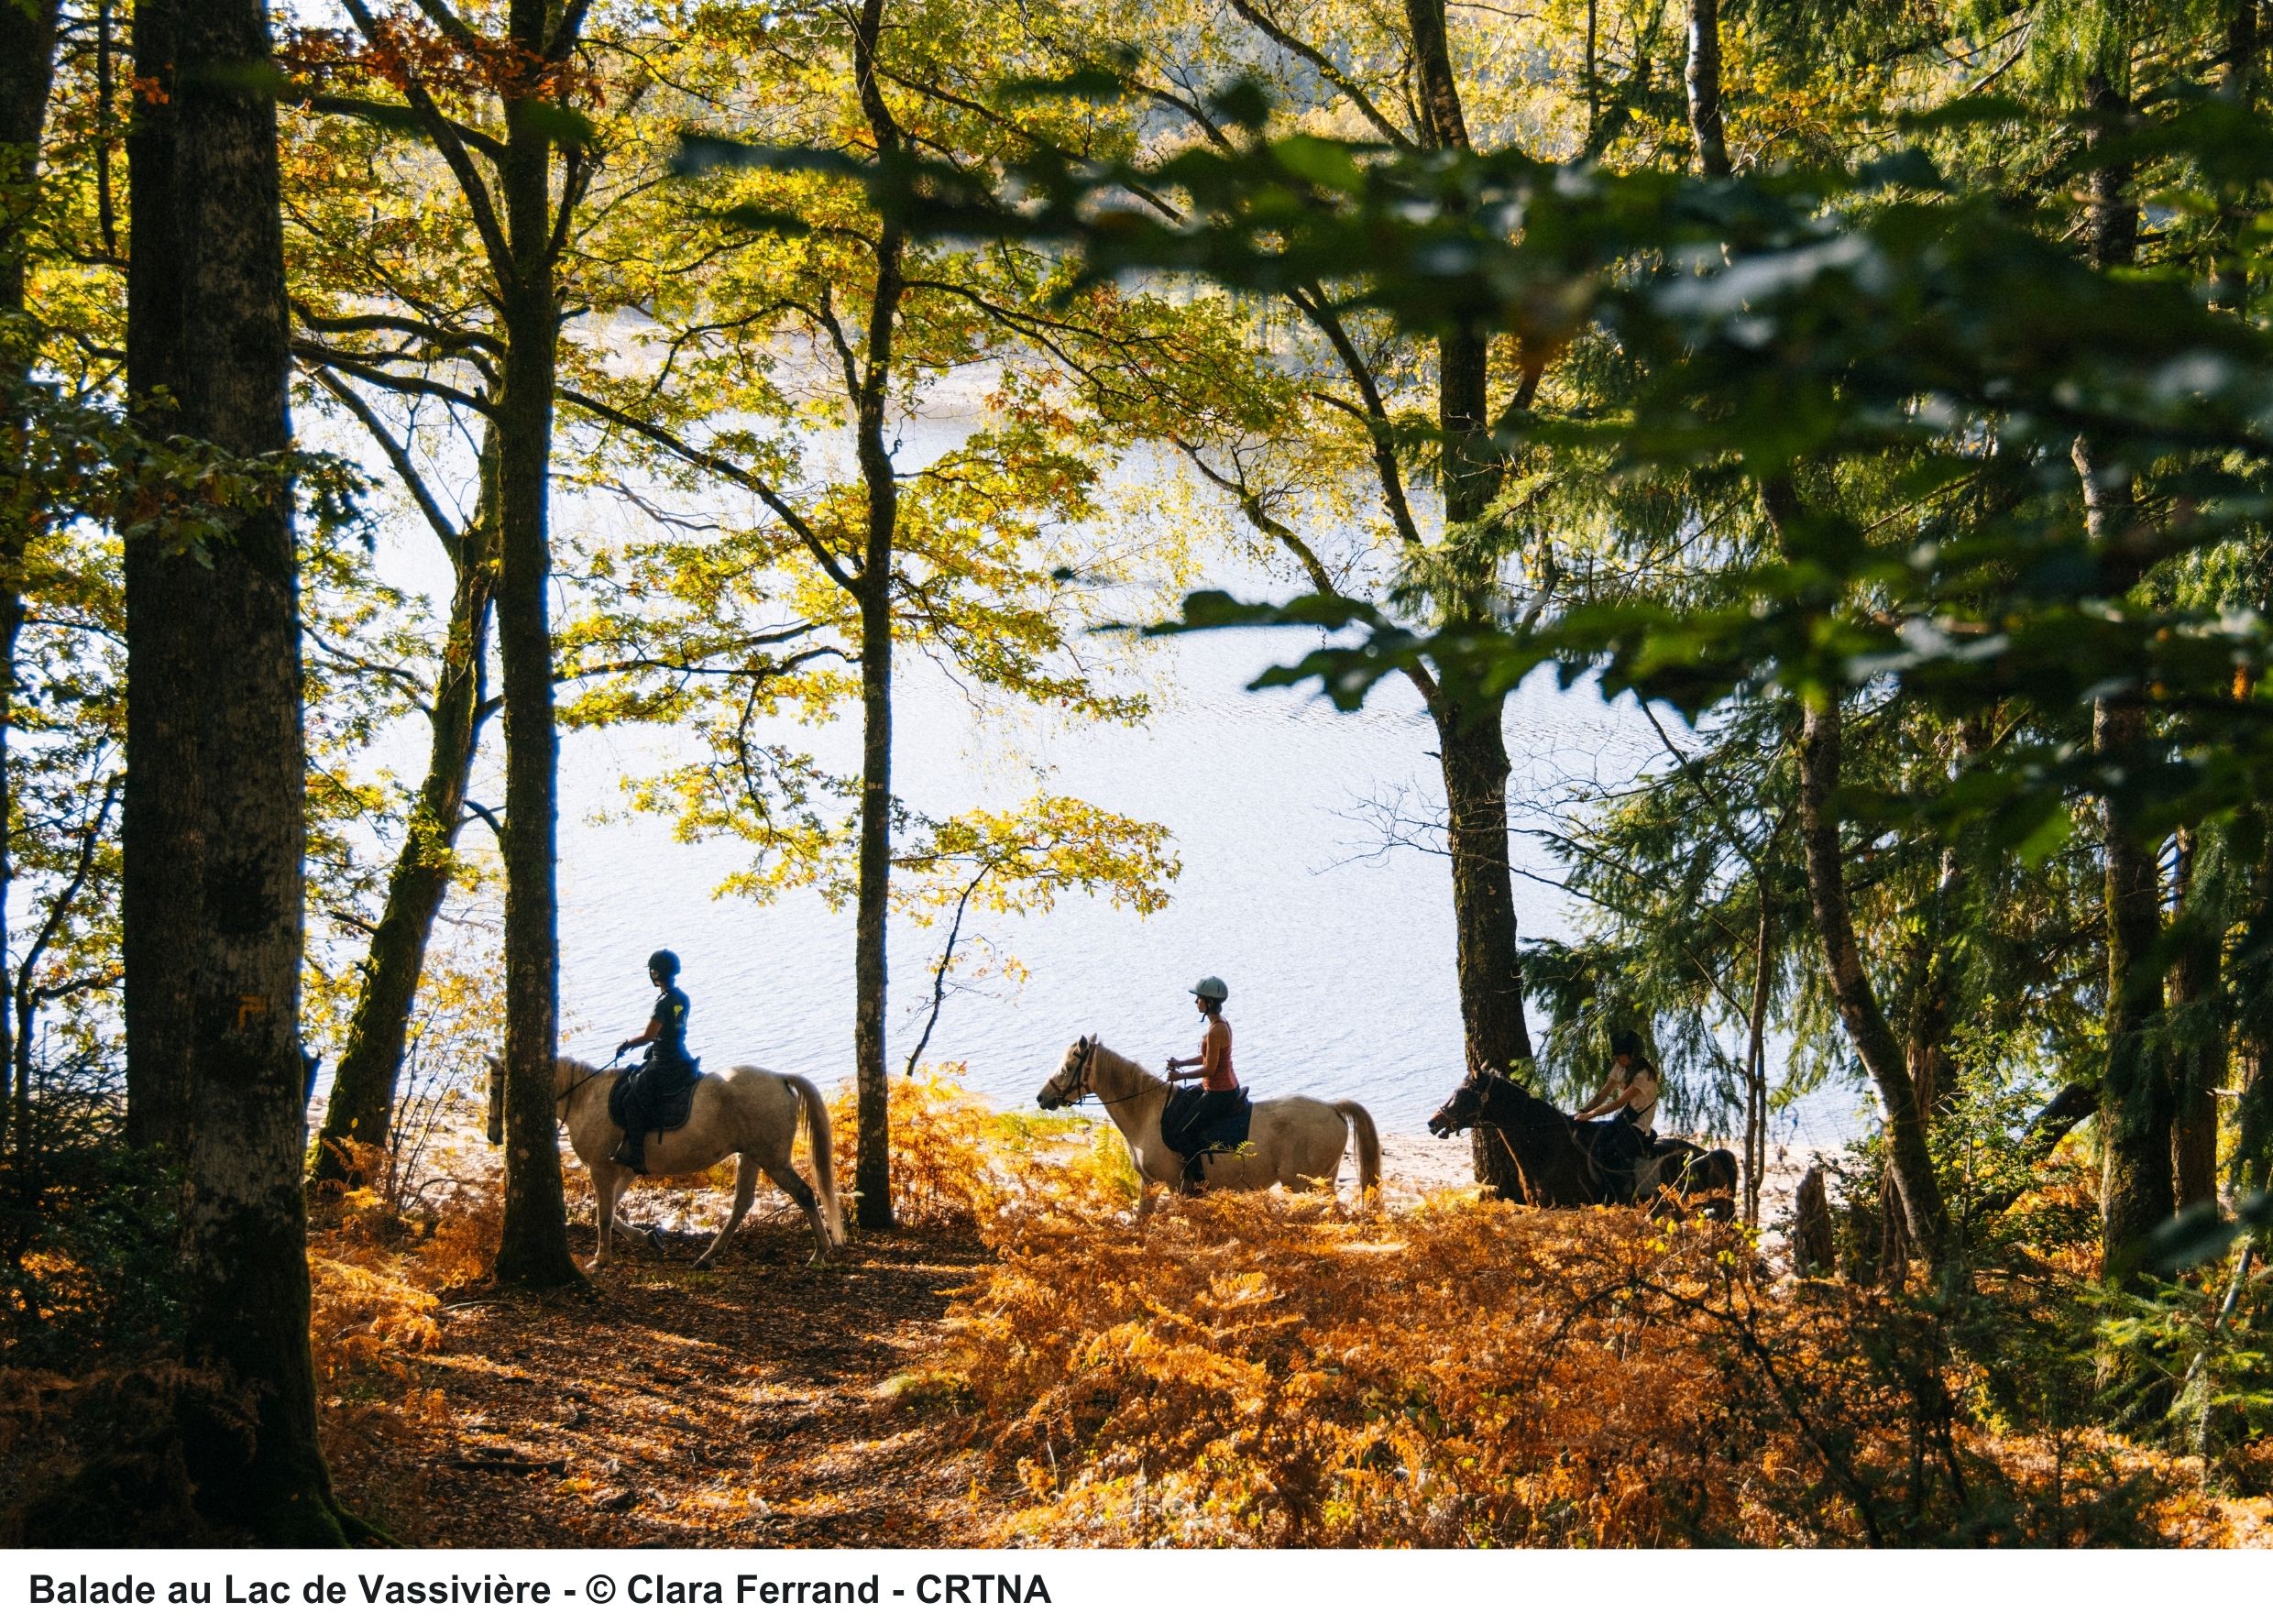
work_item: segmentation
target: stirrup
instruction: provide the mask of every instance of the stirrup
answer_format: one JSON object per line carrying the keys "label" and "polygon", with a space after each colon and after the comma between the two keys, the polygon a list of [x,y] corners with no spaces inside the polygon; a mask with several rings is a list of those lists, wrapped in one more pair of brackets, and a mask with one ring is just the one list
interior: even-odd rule
{"label": "stirrup", "polygon": [[634,1145],[629,1135],[625,1135],[612,1153],[609,1159],[642,1176],[646,1173],[642,1158],[639,1153],[640,1147]]}

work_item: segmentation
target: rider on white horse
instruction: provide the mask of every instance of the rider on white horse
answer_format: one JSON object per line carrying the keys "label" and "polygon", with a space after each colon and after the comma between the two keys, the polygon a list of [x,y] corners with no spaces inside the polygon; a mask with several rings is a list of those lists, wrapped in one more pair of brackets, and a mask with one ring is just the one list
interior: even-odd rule
{"label": "rider on white horse", "polygon": [[616,1046],[615,1057],[642,1044],[649,1046],[648,1054],[625,1088],[622,1100],[624,1137],[611,1156],[613,1160],[643,1175],[648,1105],[663,1092],[689,1080],[697,1069],[685,1044],[692,1001],[675,983],[682,967],[675,953],[661,949],[651,956],[647,966],[651,981],[660,993],[644,1032]]}
{"label": "rider on white horse", "polygon": [[[1194,1146],[1205,1145],[1207,1132],[1217,1117],[1235,1111],[1242,1092],[1232,1064],[1232,1029],[1221,1012],[1229,993],[1226,984],[1219,976],[1205,976],[1191,990],[1197,1008],[1207,1025],[1200,1053],[1188,1059],[1170,1059],[1166,1066],[1166,1080],[1171,1083],[1196,1078],[1201,1083],[1200,1098],[1190,1101],[1190,1110],[1180,1110],[1183,1101],[1173,1102],[1163,1118],[1170,1135],[1186,1138]],[[1204,1156],[1188,1151],[1183,1189],[1187,1194],[1203,1193]]]}

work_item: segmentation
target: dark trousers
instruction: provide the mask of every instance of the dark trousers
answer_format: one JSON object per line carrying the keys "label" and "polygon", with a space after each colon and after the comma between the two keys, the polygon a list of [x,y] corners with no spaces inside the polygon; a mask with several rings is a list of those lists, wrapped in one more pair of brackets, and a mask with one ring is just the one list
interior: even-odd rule
{"label": "dark trousers", "polygon": [[1161,1131],[1163,1142],[1171,1152],[1184,1158],[1184,1188],[1188,1191],[1203,1179],[1205,1155],[1212,1150],[1235,1147],[1246,1138],[1252,1108],[1246,1089],[1211,1091],[1197,1087],[1175,1089],[1162,1112]]}
{"label": "dark trousers", "polygon": [[650,1133],[684,1123],[685,1110],[667,1109],[684,1103],[675,1097],[695,1079],[692,1063],[673,1058],[655,1058],[628,1071],[616,1086],[611,1100],[612,1114],[624,1130],[624,1141],[616,1158],[637,1170],[644,1171],[644,1139]]}

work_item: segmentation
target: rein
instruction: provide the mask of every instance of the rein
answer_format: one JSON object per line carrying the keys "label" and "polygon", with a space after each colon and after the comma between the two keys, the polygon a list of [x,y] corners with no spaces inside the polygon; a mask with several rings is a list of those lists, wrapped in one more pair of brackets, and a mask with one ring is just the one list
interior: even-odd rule
{"label": "rein", "polygon": [[1101,1104],[1107,1106],[1135,1099],[1156,1089],[1166,1089],[1169,1085],[1164,1081],[1149,1080],[1130,1093],[1110,1098],[1098,1094],[1090,1080],[1100,1046],[1093,1045],[1084,1058],[1077,1081],[1080,1091],[1070,1103],[1077,1103],[1082,1097],[1094,1098]]}
{"label": "rein", "polygon": [[609,1068],[592,1067],[583,1077],[555,1096],[555,1106],[565,1103],[569,1098],[595,1078],[604,1073]]}

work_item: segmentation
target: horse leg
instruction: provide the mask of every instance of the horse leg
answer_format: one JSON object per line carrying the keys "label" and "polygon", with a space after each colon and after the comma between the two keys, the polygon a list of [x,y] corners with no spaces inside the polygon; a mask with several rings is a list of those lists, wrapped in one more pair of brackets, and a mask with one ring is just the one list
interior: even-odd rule
{"label": "horse leg", "polygon": [[1139,1202],[1136,1216],[1136,1224],[1141,1228],[1147,1223],[1156,1207],[1163,1188],[1162,1184],[1146,1178],[1141,1184]]}
{"label": "horse leg", "polygon": [[597,1237],[596,1251],[590,1267],[595,1272],[604,1270],[612,1258],[612,1235],[617,1223],[616,1207],[622,1185],[617,1165],[610,1161],[604,1161],[590,1168],[589,1174],[593,1186]]}
{"label": "horse leg", "polygon": [[[785,1153],[778,1164],[764,1163],[763,1169],[769,1179],[798,1206],[813,1228],[817,1241],[817,1249],[811,1262],[826,1262],[832,1254],[833,1245],[827,1224],[812,1189],[798,1173]],[[745,1166],[752,1158],[745,1152]]]}
{"label": "horse leg", "polygon": [[745,1152],[738,1159],[737,1180],[734,1201],[730,1213],[713,1242],[696,1261],[694,1267],[706,1270],[712,1267],[712,1261],[744,1218],[752,1202],[759,1168],[752,1156]]}

